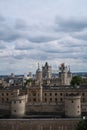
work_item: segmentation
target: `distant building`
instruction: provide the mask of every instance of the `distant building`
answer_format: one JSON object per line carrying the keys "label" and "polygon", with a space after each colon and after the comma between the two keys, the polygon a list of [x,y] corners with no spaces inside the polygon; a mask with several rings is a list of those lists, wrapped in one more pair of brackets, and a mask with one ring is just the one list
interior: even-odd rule
{"label": "distant building", "polygon": [[[25,114],[34,113],[54,113],[59,116],[62,117],[62,116],[71,117],[80,117],[83,113],[87,114],[87,86],[82,86],[76,87],[70,86],[70,84],[72,77],[72,73],[70,72],[70,68],[69,66],[65,66],[65,64],[61,64],[59,68],[59,76],[53,77],[52,74],[52,67],[46,62],[44,66],[42,67],[42,71],[39,66],[39,64],[36,72],[36,78],[33,78],[32,76],[32,80],[29,81],[29,84],[23,84],[23,78],[15,77],[12,78],[14,82],[13,81],[13,84],[8,83],[10,82],[2,81],[6,83],[2,84],[1,80],[0,82],[1,84],[0,91],[0,110],[3,111],[3,115],[7,110],[8,112],[10,111],[11,116],[15,116],[20,117],[24,116]],[[11,78],[8,80],[9,81]]]}

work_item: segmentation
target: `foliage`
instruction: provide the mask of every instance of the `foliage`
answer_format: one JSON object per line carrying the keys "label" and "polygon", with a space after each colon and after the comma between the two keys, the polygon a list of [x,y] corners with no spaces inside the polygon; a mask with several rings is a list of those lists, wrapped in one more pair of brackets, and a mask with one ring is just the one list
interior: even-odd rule
{"label": "foliage", "polygon": [[31,78],[29,79],[27,79],[25,83],[25,85],[30,84],[28,83],[32,83],[33,79]]}
{"label": "foliage", "polygon": [[82,78],[79,76],[74,76],[71,81],[71,84],[72,86],[79,85],[82,83]]}
{"label": "foliage", "polygon": [[87,119],[85,120],[81,120],[78,125],[76,130],[87,130]]}

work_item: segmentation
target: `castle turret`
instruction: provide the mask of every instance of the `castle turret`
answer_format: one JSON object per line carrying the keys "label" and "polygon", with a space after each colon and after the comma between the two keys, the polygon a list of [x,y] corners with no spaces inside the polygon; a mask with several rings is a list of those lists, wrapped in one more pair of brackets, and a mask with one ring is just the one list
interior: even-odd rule
{"label": "castle turret", "polygon": [[80,117],[81,115],[81,96],[80,96],[76,94],[69,94],[65,96],[65,116],[68,117]]}
{"label": "castle turret", "polygon": [[51,79],[52,75],[52,67],[48,65],[47,61],[45,64],[46,65],[42,67],[42,75],[43,79]]}
{"label": "castle turret", "polygon": [[64,65],[66,64],[62,63],[59,68],[59,77],[60,85],[70,85],[71,79],[72,79],[72,75],[70,71],[70,66],[66,66]]}
{"label": "castle turret", "polygon": [[42,81],[42,70],[41,72],[40,68],[38,63],[38,68],[36,72],[36,80],[38,81]]}
{"label": "castle turret", "polygon": [[11,116],[18,117],[23,117],[25,113],[25,108],[27,100],[27,95],[21,95],[19,92],[19,90],[17,90],[17,94],[11,99]]}

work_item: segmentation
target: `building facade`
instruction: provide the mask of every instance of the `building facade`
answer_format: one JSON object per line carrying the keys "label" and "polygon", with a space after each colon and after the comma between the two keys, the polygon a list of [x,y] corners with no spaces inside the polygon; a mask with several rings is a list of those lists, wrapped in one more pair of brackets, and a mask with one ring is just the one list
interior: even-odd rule
{"label": "building facade", "polygon": [[5,83],[5,88],[2,84],[0,87],[0,110],[8,110],[12,116],[23,116],[26,114],[38,112],[36,113],[54,113],[61,117],[61,116],[72,117],[79,117],[83,114],[81,113],[87,113],[87,86],[83,86],[75,87],[70,86],[70,84],[72,77],[72,72],[71,74],[70,69],[69,65],[68,67],[63,64],[60,65],[59,69],[59,73],[58,77],[53,77],[52,74],[52,67],[48,65],[47,61],[45,64],[46,65],[42,67],[42,69],[41,71],[39,65],[38,68],[36,72],[36,78],[29,80],[29,83],[21,85],[9,84],[9,86],[7,81],[7,87]]}

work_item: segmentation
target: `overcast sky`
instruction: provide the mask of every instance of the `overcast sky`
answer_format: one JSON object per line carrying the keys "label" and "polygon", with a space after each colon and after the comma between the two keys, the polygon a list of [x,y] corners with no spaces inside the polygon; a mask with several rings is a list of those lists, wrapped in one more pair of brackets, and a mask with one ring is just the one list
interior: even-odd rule
{"label": "overcast sky", "polygon": [[87,0],[0,0],[0,74],[9,74],[12,72],[16,74],[22,74],[27,73],[31,71],[34,73],[37,68],[38,61],[40,64],[40,66],[44,65],[44,64],[47,60],[49,64],[52,65],[53,69],[58,69],[58,66],[62,63],[64,63],[71,66],[71,71],[87,71]]}

